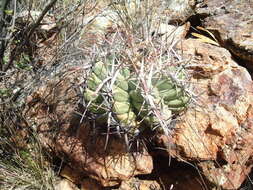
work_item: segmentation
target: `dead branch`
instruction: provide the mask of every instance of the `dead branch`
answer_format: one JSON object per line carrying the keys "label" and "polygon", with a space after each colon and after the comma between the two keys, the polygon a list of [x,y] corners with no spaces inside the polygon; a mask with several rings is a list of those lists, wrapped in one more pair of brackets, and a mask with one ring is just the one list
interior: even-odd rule
{"label": "dead branch", "polygon": [[51,0],[45,7],[44,9],[37,20],[31,25],[30,29],[26,38],[25,41],[29,40],[29,39],[36,29],[40,24],[44,17],[48,12],[55,4],[58,1],[56,0]]}

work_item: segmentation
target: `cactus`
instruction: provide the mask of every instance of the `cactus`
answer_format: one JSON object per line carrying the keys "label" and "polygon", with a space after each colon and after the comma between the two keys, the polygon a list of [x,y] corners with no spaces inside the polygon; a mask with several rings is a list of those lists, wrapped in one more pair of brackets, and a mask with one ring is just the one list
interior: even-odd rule
{"label": "cactus", "polygon": [[[114,120],[131,135],[135,135],[136,130],[141,131],[143,130],[141,123],[143,122],[152,127],[155,125],[159,124],[159,118],[152,112],[150,102],[146,99],[142,89],[139,84],[137,76],[134,72],[130,72],[129,67],[119,68],[117,72],[112,73],[112,65],[106,65],[102,62],[97,62],[93,67],[89,78],[87,81],[87,86],[84,95],[85,100],[87,101],[89,106],[88,109],[91,113],[98,115],[104,114],[108,116],[110,111]],[[177,113],[185,109],[190,101],[190,97],[181,86],[180,86],[169,77],[165,76],[165,74],[160,74],[153,77],[151,91],[152,99],[157,107],[158,106],[161,113],[161,119],[168,121],[173,113]],[[185,75],[181,74],[181,79]],[[105,80],[109,78],[112,80]]]}

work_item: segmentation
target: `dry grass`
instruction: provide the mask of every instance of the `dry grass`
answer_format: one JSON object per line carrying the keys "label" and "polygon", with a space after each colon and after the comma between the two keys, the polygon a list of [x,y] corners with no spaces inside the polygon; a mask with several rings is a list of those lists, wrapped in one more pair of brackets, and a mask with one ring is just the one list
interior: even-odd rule
{"label": "dry grass", "polygon": [[[35,29],[28,46],[21,46],[23,42],[27,45],[27,43],[22,41],[25,37],[25,31],[36,22],[36,18],[32,18],[29,14],[23,19],[27,22],[20,24],[15,19],[15,31],[10,39],[8,46],[5,53],[5,65],[9,63],[8,69],[0,72],[0,190],[21,189],[27,189],[32,190],[40,189],[51,190],[55,189],[55,184],[59,179],[58,172],[55,168],[51,155],[43,149],[36,132],[36,126],[29,126],[24,117],[23,112],[25,105],[25,97],[30,94],[46,74],[52,63],[58,60],[57,53],[64,50],[57,47],[51,54],[48,59],[44,59],[43,55],[37,55],[37,46],[41,46],[41,34],[44,35],[39,28]],[[51,15],[57,15],[55,21],[59,26],[56,36],[60,36],[59,41],[56,45],[64,47],[65,40],[80,26],[75,23],[76,16],[85,9],[85,4],[89,1],[82,1],[68,1],[60,2],[47,12]],[[15,14],[17,15],[26,11],[36,11],[40,12],[45,9],[45,4],[50,1],[22,1],[21,4],[18,0]],[[46,64],[42,67],[38,64],[42,60]],[[16,47],[18,54],[10,52]],[[12,58],[13,62],[9,64]],[[27,52],[27,49],[32,50]]]}
{"label": "dry grass", "polygon": [[0,189],[4,190],[17,189],[41,189],[54,190],[54,184],[57,179],[55,171],[53,171],[54,166],[50,163],[50,156],[46,154],[42,148],[35,132],[30,129],[21,125],[26,121],[23,119],[19,109],[15,109],[13,105],[9,103],[5,105],[5,111],[1,110],[0,119],[1,124],[0,133],[0,152],[1,150],[0,159]]}

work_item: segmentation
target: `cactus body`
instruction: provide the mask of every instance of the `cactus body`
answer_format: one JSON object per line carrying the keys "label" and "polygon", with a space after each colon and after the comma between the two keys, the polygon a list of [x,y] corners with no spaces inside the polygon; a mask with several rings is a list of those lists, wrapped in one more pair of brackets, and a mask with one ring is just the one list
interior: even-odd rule
{"label": "cactus body", "polygon": [[115,101],[120,102],[129,102],[129,97],[130,99],[128,92],[123,90],[124,89],[119,88],[115,88],[115,90],[113,90],[113,97]]}
{"label": "cactus body", "polygon": [[[84,94],[84,97],[87,102],[90,102],[89,111],[95,114],[107,114],[111,111],[114,118],[119,124],[119,125],[127,128],[130,133],[134,133],[135,129],[140,129],[140,122],[143,121],[152,127],[155,123],[159,123],[161,119],[164,120],[169,120],[172,113],[180,112],[188,105],[190,98],[183,88],[176,84],[170,77],[160,74],[152,78],[152,86],[150,92],[153,101],[159,108],[160,114],[159,118],[153,113],[149,104],[149,100],[144,98],[141,86],[135,73],[131,73],[127,67],[119,68],[114,82],[112,85],[110,79],[107,84],[101,86],[105,79],[109,77],[113,78],[111,75],[111,65],[106,65],[102,62],[97,62],[92,69],[90,76],[86,83],[87,87]],[[107,89],[109,85],[112,89]],[[100,95],[104,93],[104,96]]]}

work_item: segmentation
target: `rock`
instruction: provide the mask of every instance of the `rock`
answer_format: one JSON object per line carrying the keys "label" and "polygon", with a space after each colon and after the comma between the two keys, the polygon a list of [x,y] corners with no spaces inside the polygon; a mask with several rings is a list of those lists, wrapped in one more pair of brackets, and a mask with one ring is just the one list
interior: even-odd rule
{"label": "rock", "polygon": [[117,189],[120,190],[130,190],[134,189],[143,190],[151,190],[155,189],[158,190],[162,190],[161,186],[156,182],[158,181],[146,180],[141,180],[137,178],[131,178],[130,180],[122,182],[119,188]]}
{"label": "rock", "polygon": [[228,143],[220,149],[220,154],[216,161],[210,162],[205,162],[198,164],[203,170],[206,174],[207,177],[210,181],[223,187],[226,189],[238,189],[243,182],[248,176],[251,170],[253,164],[252,159],[252,155],[253,153],[252,148],[253,144],[252,142],[253,138],[252,131],[253,133],[252,124],[253,109],[251,105],[247,111],[247,113],[245,121],[241,123],[241,128],[238,130],[234,140],[232,142]]}
{"label": "rock", "polygon": [[239,189],[244,180],[247,178],[251,170],[251,167],[244,166],[240,166],[240,163],[234,164],[228,164],[221,166],[217,167],[215,162],[203,162],[199,164],[206,176],[208,180],[212,182],[218,186],[222,187],[225,189]]}
{"label": "rock", "polygon": [[116,137],[110,137],[107,144],[106,135],[96,134],[89,125],[89,124],[81,119],[84,109],[78,106],[78,92],[73,84],[80,85],[83,70],[79,69],[73,70],[73,68],[58,79],[53,77],[49,82],[35,90],[34,94],[28,97],[28,106],[26,112],[27,117],[33,125],[39,127],[34,129],[38,131],[42,143],[47,149],[52,151],[68,163],[75,172],[83,176],[85,175],[97,180],[104,186],[111,186],[118,185],[121,181],[126,180],[133,176],[143,174],[151,173],[153,167],[152,158],[143,147],[140,152],[134,152],[130,153],[126,148],[124,140]]}
{"label": "rock", "polygon": [[65,179],[61,180],[55,187],[55,190],[78,190],[78,189],[74,184],[69,181]]}
{"label": "rock", "polygon": [[100,184],[97,184],[99,183],[95,180],[88,178],[87,178],[83,180],[81,184],[81,190],[103,190],[103,189]]}
{"label": "rock", "polygon": [[252,63],[253,65],[253,34],[252,30],[253,26],[252,20],[253,14],[252,10],[253,8],[253,3],[245,0],[241,1],[234,0],[230,1],[225,0],[221,1],[215,0],[206,1],[206,7],[204,8],[209,15],[202,21],[204,26],[212,31],[216,34],[217,38],[220,42],[225,48],[230,50],[236,56],[243,60],[242,64],[246,64],[246,66],[252,70],[253,68]]}
{"label": "rock", "polygon": [[160,189],[182,190],[203,190],[205,186],[207,190],[208,186],[211,190],[211,187],[207,180],[205,180],[200,174],[201,170],[200,172],[194,165],[195,164],[189,164],[189,162],[182,162],[182,160],[178,161],[177,160],[172,158],[168,158],[164,153],[164,151],[155,151],[153,155],[154,163],[154,168],[153,173],[145,176],[142,176],[142,179],[150,179],[155,180],[159,183],[162,188]]}
{"label": "rock", "polygon": [[86,18],[90,20],[91,21],[87,24],[86,29],[88,31],[98,35],[105,35],[111,27],[116,27],[117,22],[119,22],[119,19],[116,12],[112,11],[104,11],[101,15],[97,16],[94,18]]}
{"label": "rock", "polygon": [[232,60],[230,55],[225,49],[207,44],[202,43],[196,40],[189,39],[182,42],[181,46],[184,58],[191,57],[191,61],[186,67],[193,69],[193,76],[191,80],[192,86],[192,92],[195,94],[194,103],[179,120],[176,124],[174,134],[169,138],[164,136],[160,136],[158,142],[166,147],[170,155],[180,160],[194,161],[198,161],[199,167],[203,170],[203,174],[213,183],[225,189],[238,189],[252,168],[253,164],[251,160],[253,147],[252,138],[253,138],[252,117],[253,87],[251,77],[245,68],[239,66]]}
{"label": "rock", "polygon": [[[98,10],[83,19],[81,23],[86,23],[82,31],[80,38],[82,41],[81,47],[86,48],[95,45],[93,44],[101,45],[103,41],[108,40],[108,36],[113,32],[115,39],[115,33],[123,33],[123,36],[132,35],[132,32],[140,32],[140,36],[143,36],[146,40],[150,39],[152,35],[156,34],[159,36],[163,35],[162,41],[165,39],[171,43],[178,40],[185,36],[189,29],[190,24],[185,22],[188,18],[194,14],[195,0],[181,1],[183,0],[171,1],[163,0],[146,2],[131,0],[126,2],[116,2],[111,6],[107,3],[103,3]],[[181,26],[177,23],[185,23],[185,24]]]}
{"label": "rock", "polygon": [[205,78],[210,78],[216,74],[217,74],[227,69],[228,67],[233,66],[237,67],[238,66],[231,58],[231,54],[225,49],[221,47],[217,47],[207,44],[202,43],[196,40],[190,39],[186,41],[185,40],[182,47],[180,43],[178,46],[178,50],[182,50],[184,54],[187,58],[193,60],[187,65],[186,65],[189,69],[193,69],[194,70],[193,77],[198,79]]}
{"label": "rock", "polygon": [[67,179],[73,183],[76,184],[80,184],[82,181],[82,177],[79,172],[77,172],[67,165],[65,166],[64,166],[60,173],[60,177],[61,176]]}
{"label": "rock", "polygon": [[190,26],[190,23],[187,23],[181,26],[178,26],[170,25],[163,23],[158,24],[156,25],[158,26],[154,27],[159,29],[154,33],[154,35],[158,35],[161,40],[162,41],[167,43],[168,44],[173,44],[173,45],[179,42],[183,39],[184,39],[186,35],[189,30]]}
{"label": "rock", "polygon": [[56,143],[58,151],[63,152],[72,162],[71,166],[81,173],[82,172],[91,177],[99,181],[104,186],[112,186],[116,185],[122,181],[122,180],[126,180],[134,175],[151,173],[152,169],[152,159],[147,152],[140,153],[135,155],[127,152],[124,142],[120,141],[117,139],[110,138],[107,147],[106,151],[104,151],[105,141],[105,137],[96,137],[92,136],[90,131],[87,132],[88,126],[82,125],[80,127],[76,137],[69,138],[69,133],[62,133],[58,139],[58,143]]}
{"label": "rock", "polygon": [[163,1],[165,2],[166,10],[165,9],[166,14],[168,17],[169,22],[172,23],[179,22],[177,23],[185,22],[188,18],[194,14],[195,10],[196,2],[195,0],[170,0],[168,1]]}

